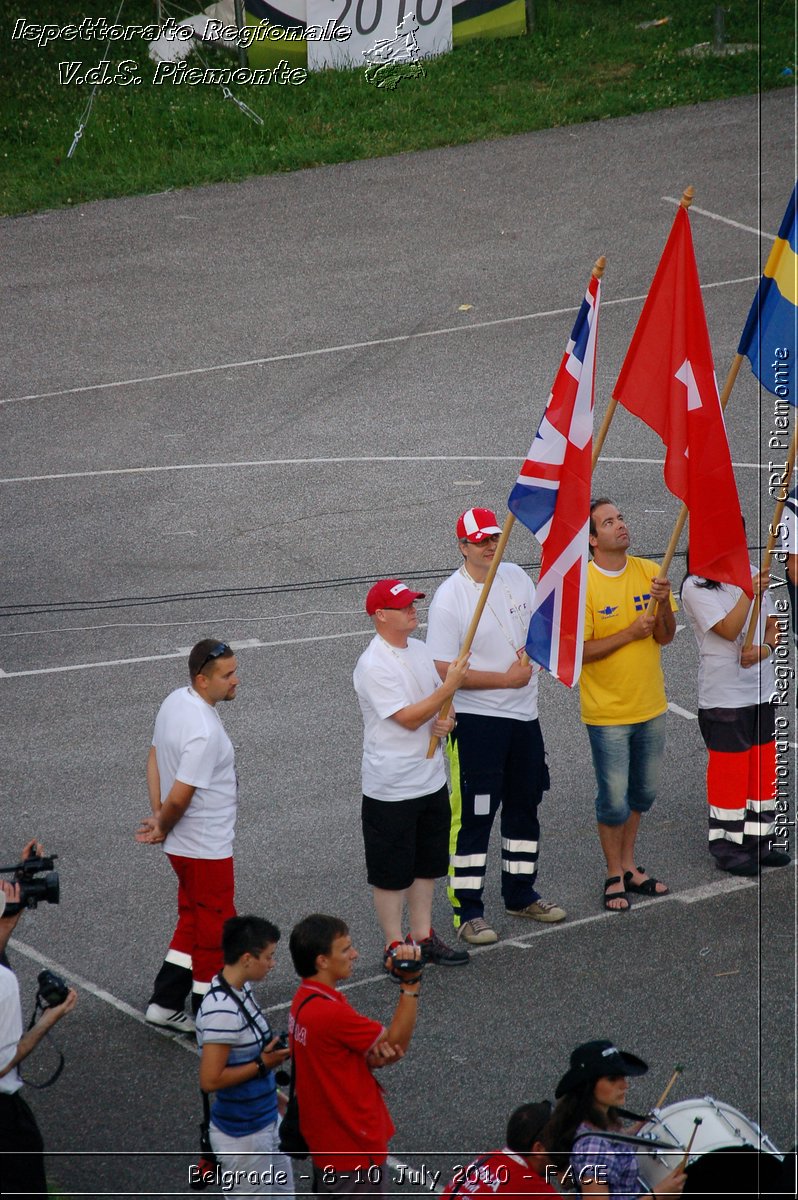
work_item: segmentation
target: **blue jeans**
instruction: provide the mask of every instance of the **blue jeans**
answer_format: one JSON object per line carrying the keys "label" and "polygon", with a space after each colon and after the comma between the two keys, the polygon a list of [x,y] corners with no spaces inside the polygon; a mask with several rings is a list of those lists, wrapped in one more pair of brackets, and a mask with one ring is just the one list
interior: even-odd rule
{"label": "blue jeans", "polygon": [[628,725],[608,726],[587,725],[598,789],[596,800],[596,815],[599,823],[611,826],[623,825],[628,819],[632,811],[643,814],[648,811],[654,802],[659,776],[659,770],[665,743],[665,729],[666,713],[647,721]]}

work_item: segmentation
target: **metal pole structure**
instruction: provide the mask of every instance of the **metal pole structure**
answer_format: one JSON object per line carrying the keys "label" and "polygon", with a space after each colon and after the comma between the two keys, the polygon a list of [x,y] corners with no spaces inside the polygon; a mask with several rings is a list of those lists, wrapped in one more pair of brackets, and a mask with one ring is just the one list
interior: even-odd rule
{"label": "metal pole structure", "polygon": [[[246,23],[244,9],[244,0],[235,0],[234,6],[236,27],[240,31],[245,28]],[[240,67],[246,68],[247,64],[247,50],[240,37],[237,41],[237,54]]]}
{"label": "metal pole structure", "polygon": [[714,9],[713,26],[713,50],[716,52],[722,52],[726,44],[725,23],[725,11],[724,7],[720,5],[716,5]]}

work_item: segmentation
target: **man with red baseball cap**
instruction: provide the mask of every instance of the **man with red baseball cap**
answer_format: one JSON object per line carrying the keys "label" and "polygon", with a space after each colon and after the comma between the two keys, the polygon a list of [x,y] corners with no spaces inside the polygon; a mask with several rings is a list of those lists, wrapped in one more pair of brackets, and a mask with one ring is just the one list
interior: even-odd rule
{"label": "man with red baseball cap", "polygon": [[[543,922],[558,922],[567,916],[563,908],[542,899],[535,889],[539,838],[538,805],[550,782],[538,717],[536,672],[524,652],[534,593],[532,580],[518,565],[501,562],[473,640],[468,674],[457,693],[458,722],[448,739],[452,792],[451,858],[449,892],[459,939],[477,945],[497,942],[498,933],[484,918],[483,892],[488,848],[493,819],[501,806],[502,895],[508,914]],[[462,514],[457,523],[457,536],[462,562],[458,570],[437,589],[429,610],[427,644],[442,678],[458,655],[495,555],[501,529],[493,510],[473,507]]]}
{"label": "man with red baseball cap", "polygon": [[[384,969],[395,977],[412,944],[420,945],[423,962],[447,966],[466,965],[469,955],[463,948],[449,948],[431,927],[434,881],[448,873],[451,810],[441,749],[429,760],[426,753],[431,733],[444,738],[456,724],[453,715],[441,721],[436,714],[462,684],[468,669],[468,660],[451,661],[442,684],[425,643],[410,637],[419,624],[414,602],[425,597],[397,579],[379,580],[367,593],[365,607],[375,626],[375,636],[357,662],[353,678],[364,721],[362,769],[362,821],[368,881],[372,888],[376,912],[385,937]],[[408,909],[409,935],[402,934],[404,903]]]}

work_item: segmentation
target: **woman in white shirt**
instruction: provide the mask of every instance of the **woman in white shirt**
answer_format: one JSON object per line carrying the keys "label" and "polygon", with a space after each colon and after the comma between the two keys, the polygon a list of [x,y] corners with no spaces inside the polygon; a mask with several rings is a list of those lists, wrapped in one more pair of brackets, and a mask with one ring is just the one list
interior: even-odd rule
{"label": "woman in white shirt", "polygon": [[752,604],[741,588],[688,573],[680,597],[697,643],[700,657],[698,687],[699,727],[709,754],[707,769],[707,797],[709,805],[709,848],[719,868],[735,875],[756,876],[761,866],[785,866],[791,857],[773,846],[776,788],[775,704],[777,698],[773,660],[778,636],[773,603],[768,591],[768,574],[751,566],[754,592],[763,598],[752,646],[742,649]]}

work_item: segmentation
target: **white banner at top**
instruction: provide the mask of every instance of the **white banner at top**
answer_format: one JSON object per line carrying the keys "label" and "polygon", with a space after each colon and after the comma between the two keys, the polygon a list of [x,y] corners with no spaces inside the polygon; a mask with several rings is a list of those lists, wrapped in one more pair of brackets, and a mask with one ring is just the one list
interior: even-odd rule
{"label": "white banner at top", "polygon": [[[452,27],[451,0],[307,0],[307,25],[327,29],[330,21],[338,31],[334,38],[326,37],[322,40],[308,39],[308,68],[313,69],[367,66],[380,63],[408,63],[450,51],[452,47]],[[344,29],[351,30],[351,35],[341,38]]]}

